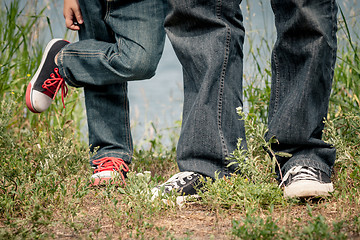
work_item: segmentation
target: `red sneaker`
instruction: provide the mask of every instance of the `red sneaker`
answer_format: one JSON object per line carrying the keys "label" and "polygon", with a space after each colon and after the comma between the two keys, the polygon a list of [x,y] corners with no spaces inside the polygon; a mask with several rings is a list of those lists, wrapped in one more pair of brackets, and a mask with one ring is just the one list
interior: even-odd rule
{"label": "red sneaker", "polygon": [[91,177],[91,181],[90,186],[95,186],[111,184],[118,184],[118,179],[122,178],[120,179],[123,181],[119,184],[121,185],[126,185],[124,173],[125,175],[129,170],[129,168],[126,163],[122,159],[113,157],[103,157],[105,158],[98,159],[93,161],[93,163],[96,167],[95,168],[94,173]]}
{"label": "red sneaker", "polygon": [[26,104],[30,111],[36,113],[40,113],[48,109],[60,88],[62,92],[62,100],[65,108],[64,98],[67,94],[68,90],[64,80],[59,73],[57,66],[54,61],[56,54],[66,45],[70,43],[66,40],[58,39],[52,39],[48,44],[45,49],[40,65],[35,74],[28,85],[26,92]]}

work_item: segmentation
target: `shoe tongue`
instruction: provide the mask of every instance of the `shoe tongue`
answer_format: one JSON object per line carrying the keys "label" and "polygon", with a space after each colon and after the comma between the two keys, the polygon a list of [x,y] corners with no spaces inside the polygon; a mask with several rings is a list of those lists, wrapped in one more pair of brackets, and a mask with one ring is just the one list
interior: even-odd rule
{"label": "shoe tongue", "polygon": [[168,182],[178,181],[187,177],[195,173],[192,172],[180,172],[174,175],[169,179],[168,179],[167,183]]}
{"label": "shoe tongue", "polygon": [[54,69],[58,67],[54,64],[56,63],[47,63],[46,68],[44,67],[42,71],[40,73],[37,79],[45,79],[42,81],[36,81],[34,87],[35,90],[42,92],[46,91],[47,90],[43,88],[44,81],[48,79],[51,79],[50,75],[53,74],[55,74],[56,77],[56,74],[54,70]]}

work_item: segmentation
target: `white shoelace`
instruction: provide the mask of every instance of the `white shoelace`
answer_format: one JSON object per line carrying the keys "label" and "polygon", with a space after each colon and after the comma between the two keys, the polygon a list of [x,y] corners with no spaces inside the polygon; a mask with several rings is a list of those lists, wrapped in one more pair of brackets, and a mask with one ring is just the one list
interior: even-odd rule
{"label": "white shoelace", "polygon": [[[293,178],[294,181],[303,180],[313,180],[318,181],[318,179],[316,173],[315,174],[316,170],[315,169],[311,167],[305,168],[302,166],[297,166],[293,167],[287,172],[283,178],[282,182],[280,183],[279,187],[281,187],[289,177],[290,175],[294,175],[298,174],[298,175]],[[297,173],[301,173],[299,174]]]}
{"label": "white shoelace", "polygon": [[188,179],[191,180],[191,175],[195,173],[193,172],[180,172],[174,175],[164,183],[160,185],[160,187],[162,186],[171,185],[175,188],[179,188],[179,187],[176,182],[179,181],[180,181],[181,184],[186,184],[186,182],[182,179],[186,178],[190,178]]}
{"label": "white shoelace", "polygon": [[[180,181],[181,184],[186,184],[186,182],[182,179],[187,178],[190,180],[192,179],[191,175],[195,173],[193,172],[180,172],[176,174],[175,174],[164,183],[153,188],[151,191],[153,195],[152,198],[152,200],[160,194],[160,189],[164,186],[166,191],[170,191],[174,188],[178,188],[181,187],[177,185],[177,181]],[[162,195],[164,194],[163,192]]]}

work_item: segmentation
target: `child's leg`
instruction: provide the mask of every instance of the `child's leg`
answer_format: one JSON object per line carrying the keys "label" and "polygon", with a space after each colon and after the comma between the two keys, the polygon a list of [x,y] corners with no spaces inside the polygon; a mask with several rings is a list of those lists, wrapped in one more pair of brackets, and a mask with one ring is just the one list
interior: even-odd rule
{"label": "child's leg", "polygon": [[140,1],[124,0],[119,1],[79,0],[84,20],[79,33],[79,37],[81,41],[71,44],[65,47],[58,56],[58,63],[61,75],[64,77],[69,85],[82,87],[93,86],[100,86],[135,80],[139,80],[151,78],[154,74],[163,49],[165,36],[163,25],[167,7],[165,0],[144,0]]}
{"label": "child's leg", "polygon": [[80,0],[81,9],[84,18],[84,22],[79,33],[80,41],[69,45],[60,52],[58,59],[59,68],[62,75],[70,85],[84,87],[89,131],[89,142],[92,151],[98,147],[96,155],[91,157],[91,161],[104,157],[111,157],[122,158],[126,163],[130,163],[132,154],[132,142],[129,119],[129,105],[127,95],[127,81],[150,78],[154,73],[163,49],[165,35],[162,27],[166,12],[166,5],[163,0],[154,0],[132,1],[125,0],[117,1]]}

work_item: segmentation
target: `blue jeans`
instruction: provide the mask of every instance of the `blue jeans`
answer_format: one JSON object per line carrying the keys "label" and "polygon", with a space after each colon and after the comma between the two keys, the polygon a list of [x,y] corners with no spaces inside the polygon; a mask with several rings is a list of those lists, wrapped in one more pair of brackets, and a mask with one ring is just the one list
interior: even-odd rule
{"label": "blue jeans", "polygon": [[68,45],[59,53],[58,62],[60,73],[71,87],[84,87],[86,111],[88,123],[89,140],[91,155],[90,161],[104,157],[114,157],[121,158],[129,165],[133,152],[133,146],[130,128],[129,111],[129,103],[127,95],[127,81],[147,79],[153,76],[162,53],[165,39],[165,33],[163,25],[167,9],[167,5],[165,0],[80,0],[80,5],[84,21],[79,32],[79,41]]}
{"label": "blue jeans", "polygon": [[[181,171],[195,171],[213,178],[217,172],[220,177],[234,172],[236,165],[228,166],[229,162],[228,158],[236,147],[238,138],[245,139],[244,126],[236,112],[236,107],[242,106],[242,80],[244,31],[242,15],[239,6],[241,0],[170,0],[171,10],[165,21],[165,28],[183,68],[184,80],[184,103],[182,128],[177,150],[177,161]],[[93,159],[105,156],[122,157],[127,163],[131,161],[132,145],[129,123],[126,81],[148,78],[152,76],[162,51],[164,34],[162,24],[166,11],[166,4],[154,0],[132,1],[97,1],[81,3],[85,17],[85,24],[80,32],[80,42],[68,45],[61,53],[59,60],[61,72],[71,86],[84,86],[89,129],[90,145],[99,148]],[[273,75],[269,119],[269,131],[266,138],[275,137],[279,143],[273,145],[274,150],[292,154],[291,158],[279,158],[282,170],[286,171],[296,164],[319,168],[330,175],[335,158],[335,149],[321,140],[323,121],[326,116],[336,54],[336,6],[334,0],[308,0],[305,7],[303,0],[290,0],[285,3],[278,0],[273,0],[272,4],[276,19],[278,38],[272,57]],[[244,149],[247,142],[242,142]]]}
{"label": "blue jeans", "polygon": [[[235,169],[226,167],[229,162],[227,158],[236,147],[237,138],[245,139],[243,123],[239,121],[234,108],[242,105],[242,81],[244,29],[242,23],[243,19],[239,6],[242,0],[170,0],[171,10],[165,21],[166,30],[176,53],[183,67],[185,93],[182,130],[178,146],[178,164],[181,171],[194,171],[213,177],[216,171],[220,177],[231,173]],[[336,19],[337,9],[335,0],[271,0],[272,8],[274,12],[277,31],[277,39],[272,56],[272,88],[269,106],[269,130],[266,136],[267,141],[274,136],[279,143],[271,145],[274,151],[291,153],[292,157],[288,158],[277,157],[283,173],[297,165],[315,167],[330,175],[335,159],[335,149],[321,140],[324,120],[327,114],[337,48],[336,33]],[[244,141],[243,148],[247,147]]]}
{"label": "blue jeans", "polygon": [[292,158],[277,157],[283,172],[287,172],[293,166],[299,165],[312,167],[320,169],[330,176],[336,157],[335,148],[321,140],[324,124],[327,114],[336,58],[337,44],[336,34],[337,30],[337,5],[335,0],[296,0],[286,1],[286,5],[281,0],[272,0],[272,7],[275,14],[275,22],[277,30],[277,39],[272,54],[272,89],[269,110],[269,130],[265,138],[275,137],[279,143],[271,145],[275,152],[286,152],[291,154]]}
{"label": "blue jeans", "polygon": [[[236,148],[238,138],[245,139],[244,125],[237,114],[236,108],[242,105],[242,78],[244,29],[239,5],[241,1],[217,0],[170,0],[171,10],[165,21],[165,26],[168,36],[183,67],[184,89],[184,101],[182,125],[177,151],[177,161],[181,171],[194,171],[214,178],[216,173],[221,177],[234,172],[236,165],[228,166],[229,162],[228,158]],[[242,147],[246,147],[245,140]]]}

